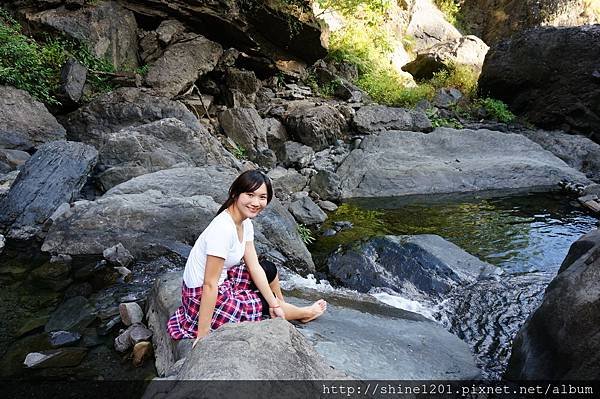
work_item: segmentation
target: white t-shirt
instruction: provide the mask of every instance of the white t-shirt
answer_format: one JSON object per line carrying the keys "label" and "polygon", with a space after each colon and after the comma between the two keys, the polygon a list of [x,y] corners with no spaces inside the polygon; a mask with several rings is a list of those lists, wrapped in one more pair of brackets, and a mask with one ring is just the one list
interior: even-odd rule
{"label": "white t-shirt", "polygon": [[238,265],[244,254],[245,246],[245,242],[254,240],[254,232],[251,220],[247,218],[242,222],[243,232],[243,237],[242,242],[239,241],[236,226],[231,216],[227,211],[223,211],[212,220],[196,241],[187,260],[183,276],[183,279],[187,287],[191,288],[202,287],[204,279],[207,254],[225,259],[224,266],[218,281],[219,286],[224,281],[227,275],[227,270],[234,266]]}

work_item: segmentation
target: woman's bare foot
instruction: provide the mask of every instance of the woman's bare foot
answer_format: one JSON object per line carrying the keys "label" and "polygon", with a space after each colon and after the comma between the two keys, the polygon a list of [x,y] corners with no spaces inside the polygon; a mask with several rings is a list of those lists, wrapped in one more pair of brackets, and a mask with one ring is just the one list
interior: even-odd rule
{"label": "woman's bare foot", "polygon": [[317,318],[322,315],[325,311],[327,307],[327,303],[325,300],[321,299],[311,305],[305,308],[309,310],[311,316],[298,320],[303,323],[307,323]]}

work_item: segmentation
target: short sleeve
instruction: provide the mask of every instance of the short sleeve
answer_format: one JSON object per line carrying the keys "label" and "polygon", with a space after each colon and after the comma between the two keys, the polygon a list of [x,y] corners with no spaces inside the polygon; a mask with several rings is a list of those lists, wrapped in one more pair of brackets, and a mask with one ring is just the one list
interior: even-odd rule
{"label": "short sleeve", "polygon": [[244,229],[244,240],[245,242],[250,241],[254,241],[254,232],[253,225],[251,219],[246,219],[245,222],[247,221],[247,222]]}
{"label": "short sleeve", "polygon": [[212,227],[208,233],[205,238],[206,248],[206,254],[222,258],[226,260],[230,249],[232,230],[227,228],[228,226],[224,224],[217,224]]}

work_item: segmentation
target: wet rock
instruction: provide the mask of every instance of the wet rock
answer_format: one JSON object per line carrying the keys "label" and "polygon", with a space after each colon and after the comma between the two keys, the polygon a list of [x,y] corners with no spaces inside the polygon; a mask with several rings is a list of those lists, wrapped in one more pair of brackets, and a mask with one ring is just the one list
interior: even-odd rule
{"label": "wet rock", "polygon": [[76,40],[86,43],[94,56],[108,59],[115,68],[120,69],[125,67],[134,68],[138,67],[137,52],[137,24],[133,12],[125,8],[115,1],[107,1],[96,4],[92,7],[83,7],[76,10],[69,10],[63,6],[27,15],[28,22],[33,25],[41,25],[45,28],[52,28]]}
{"label": "wet rock", "polygon": [[88,282],[83,282],[81,283],[73,284],[68,287],[64,293],[64,298],[67,299],[79,296],[88,298],[92,294],[93,290],[92,285]]}
{"label": "wet rock", "polygon": [[84,93],[84,87],[87,77],[87,68],[74,59],[69,59],[63,66],[61,70],[61,88],[60,88],[62,100],[64,102],[75,104],[81,100]]}
{"label": "wet rock", "polygon": [[429,132],[433,130],[431,123],[426,114],[422,111],[376,105],[370,105],[359,108],[354,117],[354,125],[359,132],[368,134],[377,132],[393,130],[402,130],[422,132]]}
{"label": "wet rock", "polygon": [[31,156],[26,152],[18,150],[13,150],[0,148],[0,174],[5,174],[15,170],[21,167]]}
{"label": "wet rock", "polygon": [[74,367],[79,365],[88,352],[87,348],[67,347],[69,348],[63,348],[29,353],[26,357],[23,363],[27,368],[47,368]]}
{"label": "wet rock", "polygon": [[31,271],[30,276],[31,280],[36,286],[50,289],[54,291],[62,291],[73,282],[69,277],[69,274],[71,269],[70,265],[58,262],[48,262],[42,266]]}
{"label": "wet rock", "polygon": [[153,334],[151,330],[150,330],[140,323],[138,323],[133,325],[129,327],[130,332],[129,336],[132,343],[135,345],[141,342],[150,340]]}
{"label": "wet rock", "polygon": [[139,367],[143,365],[144,361],[152,357],[153,353],[153,347],[151,342],[143,341],[145,342],[140,342],[135,345],[132,352],[132,362],[135,367]]}
{"label": "wet rock", "polygon": [[600,347],[596,338],[600,319],[600,307],[598,307],[598,283],[600,279],[600,235],[597,230],[582,237],[581,242],[572,246],[558,274],[546,289],[542,304],[530,317],[514,339],[512,353],[505,376],[508,380],[592,380],[600,373],[599,365]]}
{"label": "wet rock", "polygon": [[127,249],[120,243],[116,245],[108,248],[103,251],[103,257],[110,263],[114,265],[119,265],[123,267],[129,266],[134,259]]}
{"label": "wet rock", "polygon": [[339,111],[332,107],[327,105],[315,106],[306,105],[292,108],[288,113],[285,119],[285,123],[288,133],[292,136],[294,140],[311,147],[317,152],[335,143],[347,130],[347,123],[344,117]]}
{"label": "wet rock", "polygon": [[304,197],[291,202],[288,208],[290,212],[300,223],[307,225],[314,225],[322,223],[327,219],[327,215],[308,197]]}
{"label": "wet rock", "polygon": [[257,111],[253,108],[236,108],[232,109],[228,109],[219,114],[219,121],[224,132],[229,137],[234,141],[236,145],[243,147],[247,151],[250,158],[254,158],[259,151],[267,148],[267,141],[263,121]]}
{"label": "wet rock", "polygon": [[0,254],[2,253],[5,246],[6,241],[5,237],[1,234],[0,235]]}
{"label": "wet rock", "polygon": [[285,167],[304,168],[313,163],[314,155],[314,150],[310,147],[294,141],[286,141],[281,147],[281,148],[277,155]]}
{"label": "wet rock", "polygon": [[140,306],[135,302],[131,302],[129,303],[121,303],[119,306],[119,311],[122,322],[127,326],[138,323],[142,322],[144,314]]}
{"label": "wet rock", "polygon": [[213,42],[202,36],[196,34],[188,33],[184,35],[175,43],[170,44],[160,57],[151,65],[145,78],[146,82],[150,87],[154,88],[156,92],[165,97],[172,98],[187,88],[200,77],[208,72],[212,71],[216,65],[223,51],[221,46],[217,43]]}
{"label": "wet rock", "polygon": [[0,204],[0,229],[8,230],[8,237],[23,240],[30,239],[42,233],[42,228],[44,223],[62,203],[74,200],[83,186],[97,158],[97,152],[93,147],[75,142],[56,141],[42,145],[39,149],[22,168],[5,199]]}
{"label": "wet rock", "polygon": [[81,331],[95,320],[96,316],[96,312],[87,299],[80,297],[73,297],[62,303],[52,314],[44,329],[46,332],[59,331]]}
{"label": "wet rock", "polygon": [[432,78],[434,73],[456,66],[470,67],[474,72],[480,72],[485,56],[489,48],[482,40],[475,36],[469,35],[442,42],[419,52],[418,53],[416,59],[406,64],[402,69],[408,72],[416,79],[428,79]]}
{"label": "wet rock", "polygon": [[47,109],[42,103],[36,100],[28,92],[9,86],[0,86],[0,148],[27,151],[32,150],[47,142],[64,139],[66,134],[65,129]]}
{"label": "wet rock", "polygon": [[[518,33],[492,47],[486,57],[478,84],[480,92],[505,102],[515,114],[524,116],[528,121],[546,129],[559,129],[589,133],[589,138],[600,144],[600,115],[597,104],[597,99],[600,94],[600,80],[594,76],[598,74],[597,60],[600,56],[600,25],[573,27],[539,27]],[[576,66],[570,60],[578,59]],[[546,43],[543,47],[539,48],[539,43]]]}
{"label": "wet rock", "polygon": [[62,331],[55,331],[49,333],[50,337],[50,345],[54,348],[58,348],[60,347],[73,345],[81,340],[81,334],[76,332]]}
{"label": "wet rock", "polygon": [[307,185],[308,179],[293,169],[287,169],[280,167],[276,167],[269,172],[268,175],[272,180],[273,185],[273,189],[277,198],[284,199],[292,193],[300,191]]}
{"label": "wet rock", "polygon": [[348,287],[363,292],[368,292],[371,288],[378,287],[388,288],[408,298],[419,298],[427,300],[444,298],[452,290],[476,281],[482,278],[501,274],[501,270],[474,257],[453,244],[435,235],[420,235],[416,236],[391,236],[377,237],[358,244],[347,246],[331,255],[327,261],[329,272]]}
{"label": "wet rock", "polygon": [[412,132],[386,132],[376,136],[366,136],[360,149],[354,150],[338,168],[336,173],[341,179],[342,198],[363,197],[382,197],[403,195],[477,191],[489,189],[507,189],[540,186],[555,186],[563,179],[588,185],[589,181],[582,173],[569,167],[565,163],[523,136],[483,130],[457,130],[446,128],[437,128],[434,132],[427,134]]}
{"label": "wet rock", "polygon": [[122,281],[126,282],[130,282],[133,278],[133,276],[132,271],[125,267],[115,267],[114,269],[120,274]]}
{"label": "wet rock", "polygon": [[127,351],[132,345],[130,338],[130,330],[128,329],[124,331],[121,334],[115,338],[114,345],[115,350],[122,353]]}
{"label": "wet rock", "polygon": [[166,118],[176,118],[183,122],[190,130],[197,131],[202,129],[200,122],[183,104],[158,96],[152,89],[138,88],[120,88],[95,98],[88,104],[60,119],[67,130],[69,139],[94,145],[96,148],[100,148],[105,140],[105,135],[112,132],[116,132],[127,127],[138,126]]}
{"label": "wet rock", "polygon": [[116,316],[108,320],[104,321],[97,327],[96,331],[99,336],[106,336],[110,334],[121,322],[121,318],[120,316]]}

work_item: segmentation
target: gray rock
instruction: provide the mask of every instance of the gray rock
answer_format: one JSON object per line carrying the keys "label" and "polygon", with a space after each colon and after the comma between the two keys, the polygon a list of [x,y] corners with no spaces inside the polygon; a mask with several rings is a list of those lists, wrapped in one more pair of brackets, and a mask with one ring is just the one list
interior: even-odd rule
{"label": "gray rock", "polygon": [[140,342],[146,341],[150,340],[153,334],[151,330],[150,330],[140,323],[136,323],[129,327],[130,333],[130,340],[134,346]]}
{"label": "gray rock", "polygon": [[95,201],[78,201],[74,205],[69,216],[57,220],[50,229],[42,247],[42,251],[75,255],[85,255],[101,257],[105,248],[121,243],[137,258],[156,256],[170,252],[183,244],[189,245],[193,244],[198,235],[208,224],[219,207],[210,196],[200,195],[186,197],[178,196],[167,196],[153,189],[139,194],[116,194],[106,195]]}
{"label": "gray rock", "polygon": [[95,98],[88,104],[60,119],[67,130],[70,139],[91,144],[99,148],[104,142],[106,134],[118,131],[126,127],[137,126],[167,118],[176,118],[180,120],[190,129],[197,131],[203,128],[197,118],[182,104],[163,97],[159,97],[151,89],[120,88]]}
{"label": "gray rock", "polygon": [[[528,121],[548,130],[557,129],[584,132],[595,142],[600,143],[600,115],[597,100],[600,95],[600,81],[597,61],[600,56],[600,25],[575,27],[539,27],[516,34],[492,47],[486,56],[479,82],[478,91],[505,102],[515,114],[525,116]],[[570,60],[578,59],[576,66]],[[538,43],[546,43],[542,48]]]}
{"label": "gray rock", "polygon": [[412,10],[409,24],[404,33],[414,39],[414,42],[412,50],[416,52],[425,49],[442,42],[461,37],[462,35],[455,27],[446,20],[444,14],[429,0],[424,1],[416,1],[412,3]]}
{"label": "gray rock", "polygon": [[255,157],[259,151],[267,148],[266,130],[262,119],[258,113],[254,108],[235,108],[228,109],[219,114],[219,121],[224,132],[229,137],[238,145],[243,147],[248,153],[251,159]]}
{"label": "gray rock", "polygon": [[126,128],[118,132],[105,135],[105,141],[99,151],[99,165],[104,171],[98,175],[97,179],[105,191],[134,177],[175,166],[202,166],[210,164],[218,164],[235,167],[239,164],[233,155],[226,151],[216,138],[212,136],[204,126],[194,132],[179,120],[174,118],[170,118],[135,127]]}
{"label": "gray rock", "polygon": [[67,348],[63,348],[29,353],[24,360],[23,364],[29,368],[49,368],[72,367],[79,365],[88,352],[87,348],[71,347]]}
{"label": "gray rock", "polygon": [[49,321],[44,328],[45,332],[60,331],[69,331],[80,332],[84,329],[96,319],[96,312],[87,299],[80,297],[73,297],[62,303],[52,314]]}
{"label": "gray rock", "polygon": [[60,262],[53,262],[51,261],[31,271],[30,276],[31,280],[35,286],[50,289],[54,291],[61,291],[71,284],[73,280],[69,278],[69,275],[71,268],[69,264]]}
{"label": "gray rock", "polygon": [[238,101],[230,101],[229,105],[233,107],[244,106],[248,107],[256,101],[256,94],[260,87],[260,83],[253,71],[249,71],[232,68],[228,68],[225,77],[225,84],[227,85],[230,95],[231,100],[235,98],[239,95],[243,97],[240,105]]}
{"label": "gray rock", "polygon": [[430,132],[433,128],[426,114],[422,111],[376,105],[371,105],[362,107],[357,111],[354,117],[354,124],[357,130],[362,133],[371,133],[392,130],[402,130],[422,132]]}
{"label": "gray rock", "polygon": [[288,140],[288,136],[284,125],[278,120],[274,118],[265,118],[263,121],[263,125],[266,132],[266,137],[269,148],[273,150],[277,153],[280,147]]}
{"label": "gray rock", "polygon": [[286,141],[277,154],[278,158],[285,167],[289,167],[304,168],[312,164],[314,157],[314,150],[310,147],[294,141]]}
{"label": "gray rock", "polygon": [[118,265],[124,267],[129,266],[134,259],[128,250],[120,243],[116,245],[108,248],[103,251],[103,257],[110,263],[114,265]]}
{"label": "gray rock", "polygon": [[377,237],[361,243],[354,243],[343,248],[330,256],[327,261],[329,272],[348,287],[364,293],[375,287],[389,288],[407,298],[436,299],[443,299],[453,290],[474,282],[482,278],[502,274],[501,270],[474,257],[453,244],[436,235],[419,235],[417,236],[391,236]]}
{"label": "gray rock", "polygon": [[223,51],[221,46],[217,43],[211,41],[200,35],[188,33],[182,37],[179,41],[168,46],[164,52],[150,67],[146,76],[146,82],[149,86],[154,88],[160,95],[171,98],[182,92],[200,77],[208,72],[212,71],[216,65]]}
{"label": "gray rock", "polygon": [[78,103],[82,98],[87,77],[87,68],[74,59],[69,59],[63,66],[61,70],[61,95],[65,98],[62,100],[72,103]]}
{"label": "gray rock", "polygon": [[303,197],[303,198],[293,201],[289,205],[288,209],[292,214],[298,222],[307,225],[314,225],[323,223],[327,219],[327,215],[308,197]]}
{"label": "gray rock", "polygon": [[176,20],[163,20],[158,27],[155,32],[156,32],[158,42],[162,45],[165,46],[169,45],[176,37],[185,31],[185,26],[180,22]]}
{"label": "gray rock", "polygon": [[43,225],[46,221],[62,203],[72,201],[77,197],[97,159],[97,152],[93,147],[73,142],[57,141],[42,145],[38,151],[24,165],[6,197],[0,203],[0,229],[8,230],[8,237],[24,240],[30,239],[41,233]]}
{"label": "gray rock", "polygon": [[124,331],[115,338],[114,343],[114,347],[116,351],[121,353],[125,352],[132,347],[132,344],[130,338],[130,330],[128,327],[128,329]]}
{"label": "gray rock", "polygon": [[475,72],[480,72],[483,64],[485,56],[489,48],[482,40],[475,36],[469,35],[438,43],[433,46],[418,52],[416,59],[406,64],[402,69],[410,73],[416,79],[428,79],[432,78],[434,73],[448,69],[452,66],[463,66],[471,68]]}
{"label": "gray rock", "polygon": [[514,339],[512,353],[505,376],[509,380],[591,380],[597,378],[600,372],[599,364],[600,344],[596,338],[600,319],[600,308],[598,304],[598,286],[600,279],[600,234],[597,230],[580,238],[586,243],[575,243],[571,248],[559,273],[546,289],[543,302],[540,306],[530,317]]}
{"label": "gray rock", "polygon": [[347,130],[347,123],[344,117],[339,111],[332,107],[327,105],[319,106],[301,106],[293,108],[289,111],[285,119],[285,124],[288,132],[294,140],[311,147],[316,151],[320,151],[330,145],[334,144]]}
{"label": "gray rock", "polygon": [[308,183],[308,179],[293,169],[287,169],[280,167],[276,167],[269,172],[268,175],[272,180],[273,185],[273,189],[277,198],[284,199],[292,193],[300,191],[304,189]]}
{"label": "gray rock", "polygon": [[442,88],[437,91],[435,97],[433,101],[435,106],[439,108],[448,108],[454,106],[463,96],[461,92],[457,89],[453,88]]}
{"label": "gray rock", "polygon": [[0,86],[0,148],[11,149],[26,151],[34,149],[47,142],[64,139],[66,134],[65,128],[59,124],[54,116],[48,112],[44,104],[36,100],[28,92],[9,86]]}
{"label": "gray rock", "polygon": [[16,179],[20,171],[16,170],[3,175],[0,175],[0,200],[5,197],[9,190],[12,185]]}
{"label": "gray rock", "polygon": [[359,149],[353,151],[336,171],[342,182],[342,197],[380,197],[405,195],[477,191],[489,189],[512,189],[539,186],[555,187],[563,179],[588,185],[589,180],[581,173],[571,168],[558,158],[523,136],[483,130],[457,130],[446,128],[437,128],[434,132],[427,134],[411,132],[385,132],[376,137],[367,136]]}
{"label": "gray rock", "polygon": [[156,31],[145,31],[141,29],[138,35],[139,39],[139,49],[140,51],[139,56],[141,61],[145,64],[149,64],[157,60],[162,54],[162,49],[160,44],[158,40],[158,36]]}
{"label": "gray rock", "polygon": [[82,336],[78,332],[60,331],[49,332],[50,338],[50,344],[53,348],[57,348],[65,346],[73,345],[80,341]]}
{"label": "gray rock", "polygon": [[341,197],[341,181],[339,176],[334,172],[327,170],[320,170],[316,175],[311,177],[310,184],[310,190],[318,194],[320,198],[333,201],[338,201]]}
{"label": "gray rock", "polygon": [[318,203],[319,207],[320,207],[324,210],[330,212],[335,212],[338,208],[338,206],[334,203],[329,201],[325,201],[319,200]]}
{"label": "gray rock", "polygon": [[0,173],[5,174],[15,170],[21,167],[31,156],[26,152],[18,150],[4,149],[0,148]]}
{"label": "gray rock", "polygon": [[539,144],[545,149],[551,152],[570,166],[584,173],[590,179],[596,182],[600,182],[600,144],[594,142],[585,136],[570,134],[558,131],[551,132],[540,130],[526,130],[519,133]]}
{"label": "gray rock", "polygon": [[144,314],[140,306],[135,302],[130,302],[128,303],[121,303],[119,306],[119,313],[122,321],[126,326],[130,326],[133,324],[141,323],[143,320]]}
{"label": "gray rock", "polygon": [[42,11],[38,13],[26,15],[28,20],[31,24],[40,24],[58,31],[72,38],[87,44],[93,55],[99,58],[106,58],[118,69],[126,67],[134,69],[138,66],[137,53],[137,24],[133,12],[125,8],[115,1],[104,1],[89,7],[84,7],[74,10],[70,10],[63,6]]}
{"label": "gray rock", "polygon": [[0,254],[2,253],[6,243],[6,241],[5,237],[1,234],[0,235]]}

